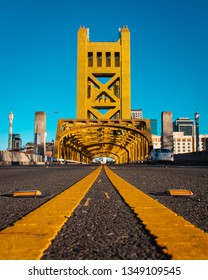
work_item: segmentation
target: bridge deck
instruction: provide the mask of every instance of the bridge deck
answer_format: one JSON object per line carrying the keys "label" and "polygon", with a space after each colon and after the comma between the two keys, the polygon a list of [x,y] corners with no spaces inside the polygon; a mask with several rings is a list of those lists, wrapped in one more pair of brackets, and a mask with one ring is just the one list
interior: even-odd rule
{"label": "bridge deck", "polygon": [[[66,166],[31,168],[32,167],[1,168],[0,172],[3,176],[0,184],[1,190],[1,220],[2,231],[0,233],[1,248],[0,259],[130,259],[208,259],[207,251],[208,237],[206,233],[195,227],[197,226],[206,231],[207,224],[205,219],[207,211],[207,190],[206,186],[208,181],[207,168],[151,167],[133,165],[129,166],[117,165],[105,169],[112,183],[108,180],[103,170],[96,166]],[[39,198],[16,198],[6,195],[10,192],[15,191],[15,183],[24,189],[29,186],[34,189],[39,181],[39,190],[46,194],[50,191],[50,195]],[[164,195],[164,191],[175,184],[179,189],[182,184],[190,187],[194,194],[194,197],[172,197]],[[73,183],[86,175],[88,176],[77,184]],[[22,177],[26,174],[31,174],[31,177]],[[127,181],[122,180],[120,176],[124,177]],[[9,227],[13,222],[15,226]],[[49,246],[54,238],[53,244]],[[166,249],[161,250],[164,245]],[[191,221],[195,226],[186,220]],[[160,200],[161,204],[155,200]],[[130,185],[129,182],[136,186]]]}

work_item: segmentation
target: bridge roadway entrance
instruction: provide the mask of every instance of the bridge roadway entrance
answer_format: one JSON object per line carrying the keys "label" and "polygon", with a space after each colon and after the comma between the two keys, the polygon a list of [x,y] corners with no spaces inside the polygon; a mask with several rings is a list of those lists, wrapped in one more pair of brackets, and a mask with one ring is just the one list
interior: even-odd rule
{"label": "bridge roadway entrance", "polygon": [[[75,165],[63,166],[35,167],[1,167],[0,198],[0,238],[1,246],[0,259],[154,259],[208,259],[208,231],[207,214],[208,200],[207,190],[208,178],[207,167],[158,166],[124,165],[97,166],[91,165]],[[43,196],[34,198],[28,197],[13,197],[12,193],[18,188],[23,190],[38,189],[42,192]],[[193,197],[176,197],[168,196],[165,191],[171,188],[189,188],[193,193]]]}

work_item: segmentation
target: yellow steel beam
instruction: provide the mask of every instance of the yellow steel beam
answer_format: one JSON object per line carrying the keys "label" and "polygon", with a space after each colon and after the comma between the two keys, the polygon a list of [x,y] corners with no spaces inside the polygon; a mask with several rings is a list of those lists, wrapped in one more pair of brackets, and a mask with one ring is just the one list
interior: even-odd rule
{"label": "yellow steel beam", "polygon": [[[89,30],[83,27],[78,30],[77,63],[77,118],[92,119],[92,118],[103,119],[115,117],[116,118],[125,118],[130,119],[130,33],[128,27],[121,28],[120,36],[117,42],[90,42],[89,37]],[[104,108],[109,109],[108,114],[102,114],[99,110],[99,108]],[[107,81],[102,78],[108,78]]]}
{"label": "yellow steel beam", "polygon": [[[57,130],[57,134],[55,148],[55,157],[62,157],[66,158],[66,148],[76,151],[92,159],[93,155],[92,151],[97,150],[99,152],[102,144],[107,152],[113,151],[115,153],[120,153],[117,147],[128,150],[127,154],[130,153],[132,161],[143,159],[148,152],[146,149],[146,145],[151,147],[151,137],[149,124],[149,120],[60,120],[59,125],[59,129]],[[128,156],[123,159],[129,160],[129,156]],[[140,151],[141,147],[140,148],[142,142],[142,151]],[[67,155],[70,155],[69,151]]]}
{"label": "yellow steel beam", "polygon": [[[131,89],[130,76],[130,33],[128,27],[125,26],[119,30],[119,37],[117,42],[91,42],[89,36],[89,29],[82,27],[78,30],[77,41],[77,116],[78,120],[59,120],[54,150],[56,158],[62,158],[67,159],[72,157],[76,159],[87,157],[90,161],[95,154],[88,148],[92,144],[99,154],[100,147],[96,144],[108,143],[114,146],[106,145],[103,152],[107,153],[113,152],[119,154],[120,162],[128,162],[129,159],[134,160],[144,159],[148,152],[147,146],[152,147],[149,120],[131,120],[130,107],[130,93]],[[113,133],[120,131],[126,132],[120,136]],[[105,131],[99,131],[103,126]],[[137,139],[142,138],[140,142]]]}

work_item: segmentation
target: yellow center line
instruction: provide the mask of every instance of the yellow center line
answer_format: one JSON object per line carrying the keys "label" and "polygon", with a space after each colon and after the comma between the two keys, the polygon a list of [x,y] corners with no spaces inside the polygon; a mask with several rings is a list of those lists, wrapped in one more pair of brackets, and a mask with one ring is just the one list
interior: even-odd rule
{"label": "yellow center line", "polygon": [[164,252],[172,256],[172,259],[177,260],[208,260],[208,234],[196,227],[192,224],[163,205],[139,190],[135,187],[127,182],[105,166],[104,168],[108,177],[114,186],[127,203],[143,222],[152,235],[156,236],[156,241],[158,245],[162,247]]}
{"label": "yellow center line", "polygon": [[13,225],[5,229],[0,232],[0,260],[36,260],[41,258],[44,252],[73,212],[97,178],[100,172],[102,167],[99,167],[81,180],[58,195],[24,217]]}

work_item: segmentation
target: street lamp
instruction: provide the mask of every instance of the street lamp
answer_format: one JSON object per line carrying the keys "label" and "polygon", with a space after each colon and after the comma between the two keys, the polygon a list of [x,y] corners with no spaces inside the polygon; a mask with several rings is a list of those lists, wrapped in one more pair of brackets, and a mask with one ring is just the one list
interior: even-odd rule
{"label": "street lamp", "polygon": [[200,116],[198,112],[195,113],[195,118],[196,132],[196,151],[199,151],[199,118]]}
{"label": "street lamp", "polygon": [[14,116],[14,115],[11,111],[8,116],[9,122],[9,137],[8,146],[8,150],[12,150],[12,127]]}

